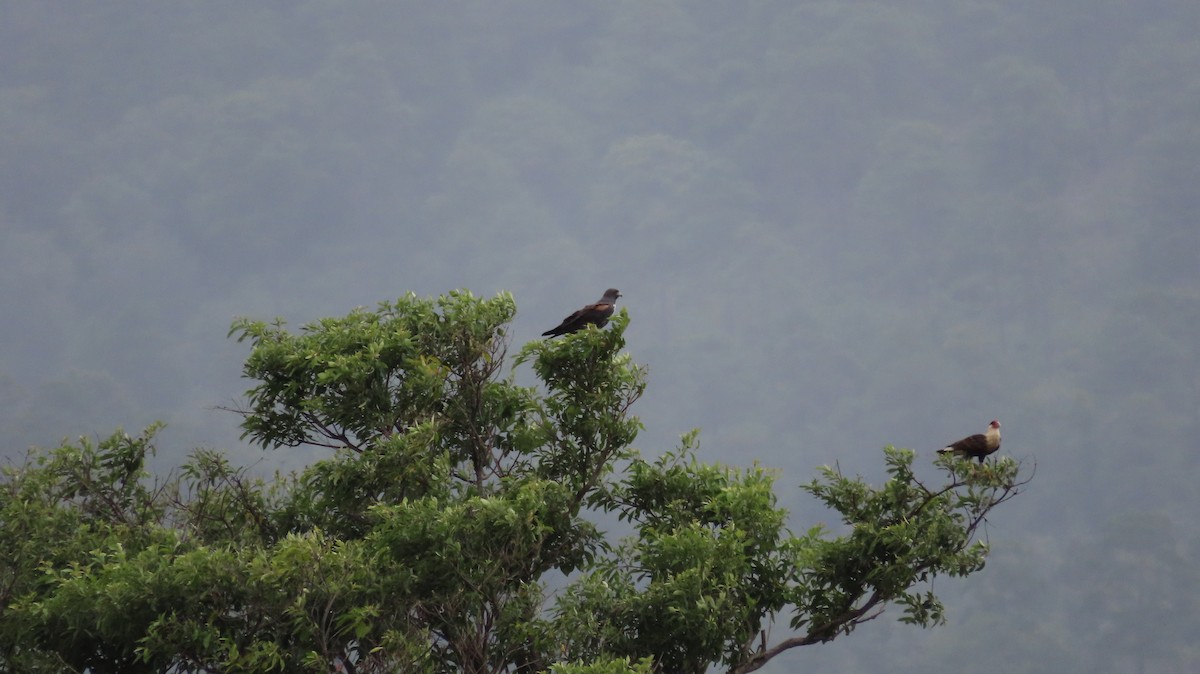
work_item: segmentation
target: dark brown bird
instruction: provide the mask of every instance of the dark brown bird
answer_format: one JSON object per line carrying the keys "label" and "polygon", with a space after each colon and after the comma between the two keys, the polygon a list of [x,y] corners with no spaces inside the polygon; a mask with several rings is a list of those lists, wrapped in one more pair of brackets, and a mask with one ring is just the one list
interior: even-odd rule
{"label": "dark brown bird", "polygon": [[543,333],[543,336],[553,337],[575,332],[590,324],[602,329],[607,323],[609,317],[614,313],[616,299],[622,296],[616,288],[609,288],[597,303],[590,304],[576,311],[567,317],[556,327]]}
{"label": "dark brown bird", "polygon": [[985,433],[972,435],[955,442],[939,450],[939,454],[950,453],[967,457],[976,457],[980,463],[984,463],[984,458],[999,449],[1001,442],[1000,428],[1001,424],[998,420],[993,420],[989,425]]}

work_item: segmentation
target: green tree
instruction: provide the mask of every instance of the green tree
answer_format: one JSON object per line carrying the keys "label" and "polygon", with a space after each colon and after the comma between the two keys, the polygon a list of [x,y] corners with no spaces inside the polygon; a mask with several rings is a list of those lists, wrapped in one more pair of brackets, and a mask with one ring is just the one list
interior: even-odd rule
{"label": "green tree", "polygon": [[[289,332],[281,322],[237,321],[230,333],[252,345],[244,373],[254,384],[241,411],[246,437],[265,447],[319,446],[332,454],[297,474],[264,482],[205,449],[172,475],[151,482],[144,468],[154,432],[67,444],[5,471],[0,500],[4,555],[0,574],[0,667],[6,671],[179,672],[540,672],[588,673],[753,671],[788,649],[834,640],[896,604],[910,623],[929,627],[943,621],[943,608],[927,586],[937,574],[966,575],[981,569],[988,549],[974,535],[991,509],[1020,492],[1019,464],[1007,458],[980,464],[939,459],[948,480],[935,488],[915,478],[911,450],[884,449],[889,479],[878,488],[828,467],[804,489],[840,514],[842,527],[790,534],[770,470],[703,464],[693,456],[694,432],[676,450],[646,461],[630,446],[642,425],[629,411],[645,388],[645,371],[622,352],[627,313],[613,317],[612,328],[527,344],[514,361],[531,365],[543,388],[522,386],[503,372],[514,301],[505,293],[487,301],[456,291],[433,301],[410,296]],[[599,527],[616,519],[629,524],[630,537],[611,541]],[[780,641],[769,641],[770,626],[791,628]],[[564,586],[551,601],[550,584]]]}

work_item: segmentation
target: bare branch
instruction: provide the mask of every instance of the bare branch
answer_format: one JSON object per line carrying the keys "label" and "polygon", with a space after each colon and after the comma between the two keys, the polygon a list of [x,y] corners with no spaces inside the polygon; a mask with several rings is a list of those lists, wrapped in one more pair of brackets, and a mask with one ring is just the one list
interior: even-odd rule
{"label": "bare branch", "polygon": [[849,632],[855,626],[879,617],[884,611],[884,607],[880,606],[878,611],[868,614],[879,603],[883,601],[882,595],[877,589],[862,606],[851,610],[818,627],[812,628],[803,636],[790,638],[753,656],[749,661],[729,670],[729,674],[747,674],[763,667],[773,658],[786,651],[794,648],[831,641],[839,631]]}

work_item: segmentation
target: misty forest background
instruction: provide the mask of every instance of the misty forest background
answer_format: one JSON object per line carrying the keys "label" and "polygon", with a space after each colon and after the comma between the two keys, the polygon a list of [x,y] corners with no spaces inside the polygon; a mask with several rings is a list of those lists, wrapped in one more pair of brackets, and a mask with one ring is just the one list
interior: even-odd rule
{"label": "misty forest background", "polygon": [[234,316],[286,317],[292,327],[413,291],[424,297],[463,287],[483,296],[511,290],[521,310],[510,334],[517,347],[613,285],[626,295],[628,351],[649,369],[649,392],[634,410],[648,426],[636,445],[653,457],[699,426],[704,460],[775,466],[797,531],[828,517],[794,486],[826,464],[879,479],[884,444],[932,450],[1000,418],[1006,454],[1038,464],[1031,490],[992,519],[989,568],[966,582],[940,581],[951,624],[926,632],[880,619],[851,638],[783,658],[766,671],[893,672],[1196,671],[1200,622],[1200,474],[1200,4],[1192,0],[924,0],[920,2],[353,2],[163,3],[148,1],[0,4],[0,420],[6,459],[19,462],[27,447],[166,420],[154,469],[166,473],[194,447],[217,447],[264,472],[294,469],[319,456],[299,450],[264,453],[238,440],[237,416],[224,411],[249,385],[238,377],[248,348],[225,337]]}

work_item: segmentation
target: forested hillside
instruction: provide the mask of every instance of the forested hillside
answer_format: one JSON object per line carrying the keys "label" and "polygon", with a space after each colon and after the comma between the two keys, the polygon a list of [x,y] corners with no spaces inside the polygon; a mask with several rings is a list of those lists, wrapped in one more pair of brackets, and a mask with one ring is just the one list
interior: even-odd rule
{"label": "forested hillside", "polygon": [[[910,446],[923,455],[998,418],[1004,423],[1004,454],[1038,463],[1031,491],[988,527],[994,557],[968,588],[945,587],[950,625],[927,633],[877,620],[853,639],[802,655],[804,666],[823,671],[1194,671],[1200,656],[1188,637],[1200,624],[1200,528],[1195,525],[1200,362],[1200,5],[1191,0],[823,2],[400,3],[318,0],[292,3],[8,3],[0,8],[0,394],[4,453],[166,420],[157,465],[166,471],[197,445],[227,449],[239,463],[295,468],[320,455],[261,451],[238,442],[238,417],[217,411],[241,395],[243,348],[225,337],[234,316],[287,317],[291,325],[413,292],[425,297],[464,287],[484,297],[506,289],[516,297],[515,345],[533,338],[611,286],[629,311],[628,350],[649,368],[649,388],[635,410],[648,426],[636,445],[653,456],[698,426],[704,459],[779,467],[782,484],[807,482],[819,464],[874,472],[880,445]],[[823,515],[799,489],[786,504],[801,531]]]}

